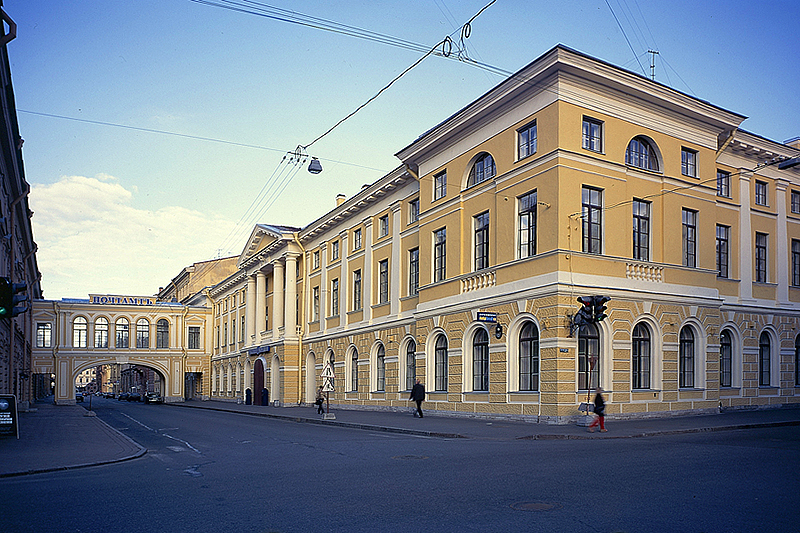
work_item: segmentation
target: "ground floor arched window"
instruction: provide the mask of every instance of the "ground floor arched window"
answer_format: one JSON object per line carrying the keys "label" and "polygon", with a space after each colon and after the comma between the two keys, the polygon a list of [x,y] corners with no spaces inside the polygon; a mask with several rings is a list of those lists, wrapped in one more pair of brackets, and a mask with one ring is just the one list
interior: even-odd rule
{"label": "ground floor arched window", "polygon": [[443,335],[439,335],[435,344],[435,355],[434,359],[435,363],[435,391],[446,391],[448,384],[448,360],[447,351],[448,347],[447,338]]}
{"label": "ground floor arched window", "polygon": [[732,387],[733,358],[732,357],[733,350],[731,333],[727,330],[723,330],[720,334],[720,387]]}
{"label": "ground floor arched window", "polygon": [[645,324],[639,323],[634,327],[632,337],[632,389],[649,389],[651,385],[651,339],[649,329]]}
{"label": "ground floor arched window", "polygon": [[691,388],[695,386],[695,340],[693,331],[690,327],[686,326],[681,329],[679,339],[679,387],[684,388]]}
{"label": "ground floor arched window", "polygon": [[520,391],[535,391],[539,390],[539,334],[536,325],[531,321],[525,323],[520,333],[519,342],[519,387]]}
{"label": "ground floor arched window", "polygon": [[473,391],[488,391],[489,377],[489,341],[488,334],[485,329],[481,328],[475,332],[473,339]]}
{"label": "ground floor arched window", "polygon": [[578,336],[578,390],[587,390],[594,389],[601,386],[600,379],[600,343],[599,332],[597,328],[593,323],[580,328]]}

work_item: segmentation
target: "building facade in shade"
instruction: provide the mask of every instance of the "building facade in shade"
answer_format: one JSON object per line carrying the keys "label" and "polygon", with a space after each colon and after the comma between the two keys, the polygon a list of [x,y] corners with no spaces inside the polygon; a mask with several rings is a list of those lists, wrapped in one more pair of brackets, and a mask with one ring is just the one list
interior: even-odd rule
{"label": "building facade in shade", "polygon": [[[566,422],[579,414],[578,407],[598,385],[607,391],[609,415],[633,416],[800,403],[800,168],[786,162],[800,155],[798,149],[739,129],[745,117],[559,45],[396,153],[402,165],[305,227],[256,226],[238,262],[238,271],[208,292],[213,308],[211,398],[267,400],[289,405],[312,402],[324,363],[332,362],[336,375],[330,403],[351,407],[404,409],[414,379],[420,379],[428,390],[427,408],[450,412],[527,417],[550,422]],[[609,296],[607,320],[573,329],[580,296]]]}
{"label": "building facade in shade", "polygon": [[[9,44],[14,39],[16,25],[4,11],[0,0],[0,83],[2,87],[0,94],[0,196],[0,276],[8,279],[15,284],[25,284],[25,290],[16,295],[27,295],[29,302],[19,308],[30,308],[30,300],[42,299],[41,278],[36,258],[37,246],[33,237],[31,222],[32,212],[29,207],[28,196],[31,186],[26,182],[22,153],[23,139],[20,134],[17,118],[8,51]],[[50,393],[50,377],[32,374],[31,349],[33,341],[33,332],[30,312],[24,312],[15,317],[0,319],[0,394],[14,394],[24,407],[29,402]]]}

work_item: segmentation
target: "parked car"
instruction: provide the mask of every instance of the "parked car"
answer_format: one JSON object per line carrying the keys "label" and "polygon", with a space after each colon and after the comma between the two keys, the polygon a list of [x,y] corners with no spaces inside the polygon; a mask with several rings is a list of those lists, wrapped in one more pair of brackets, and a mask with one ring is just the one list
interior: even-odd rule
{"label": "parked car", "polygon": [[128,395],[127,400],[128,401],[133,402],[137,402],[141,401],[141,396],[139,393],[133,392]]}
{"label": "parked car", "polygon": [[160,394],[154,392],[150,392],[145,395],[143,401],[146,403],[163,403],[163,399],[160,395]]}
{"label": "parked car", "polygon": [[76,402],[82,402],[84,401],[84,397],[82,393],[76,393]]}
{"label": "parked car", "polygon": [[119,401],[128,400],[128,398],[130,395],[130,393],[124,392],[119,394],[118,399]]}

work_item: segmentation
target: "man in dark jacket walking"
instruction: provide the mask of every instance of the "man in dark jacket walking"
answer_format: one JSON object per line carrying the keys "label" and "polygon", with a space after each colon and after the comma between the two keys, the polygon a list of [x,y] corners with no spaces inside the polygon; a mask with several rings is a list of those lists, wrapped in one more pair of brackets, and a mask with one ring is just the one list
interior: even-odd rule
{"label": "man in dark jacket walking", "polygon": [[425,398],[425,390],[419,379],[417,379],[411,391],[410,399],[415,401],[417,408],[415,413],[414,411],[414,417],[418,416],[421,418],[423,417],[423,413],[421,409],[421,405]]}

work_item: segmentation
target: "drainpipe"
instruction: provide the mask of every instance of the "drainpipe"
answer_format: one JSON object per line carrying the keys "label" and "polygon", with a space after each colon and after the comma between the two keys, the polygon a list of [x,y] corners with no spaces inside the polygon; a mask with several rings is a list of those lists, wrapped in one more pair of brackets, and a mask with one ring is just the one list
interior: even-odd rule
{"label": "drainpipe", "polygon": [[[295,242],[301,249],[303,264],[303,278],[302,295],[303,309],[304,311],[307,304],[306,300],[308,283],[308,268],[305,254],[306,250],[300,241],[298,236],[299,232],[293,232],[293,237]],[[301,358],[299,368],[303,367],[302,361],[303,353],[303,334],[304,328],[300,327],[300,332],[298,335],[298,349]],[[299,386],[300,394],[298,405],[302,404],[303,396],[305,393],[305,387]],[[301,317],[305,318],[304,312]],[[302,381],[298,385],[302,385]]]}

